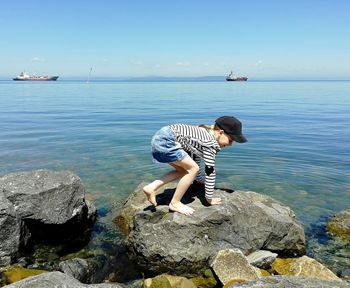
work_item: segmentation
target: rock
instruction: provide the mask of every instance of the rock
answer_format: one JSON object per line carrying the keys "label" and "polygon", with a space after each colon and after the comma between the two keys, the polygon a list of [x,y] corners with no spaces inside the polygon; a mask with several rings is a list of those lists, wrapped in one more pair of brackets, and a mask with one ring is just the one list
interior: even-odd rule
{"label": "rock", "polygon": [[327,228],[330,233],[341,238],[342,239],[347,241],[350,242],[350,208],[347,208],[347,209],[338,213],[332,218],[330,220],[327,225]]}
{"label": "rock", "polygon": [[[144,280],[142,279],[138,279],[131,281],[124,285],[128,288],[138,288],[143,287]],[[122,287],[124,287],[123,285]]]}
{"label": "rock", "polygon": [[236,282],[251,281],[259,278],[258,275],[253,266],[250,265],[247,259],[239,249],[228,249],[219,251],[217,255],[214,259],[210,266],[213,270],[216,275],[223,285],[230,283]]}
{"label": "rock", "polygon": [[0,186],[4,195],[12,204],[15,209],[18,216],[22,219],[38,220],[43,223],[48,224],[63,224],[70,220],[75,216],[80,214],[86,205],[84,201],[84,188],[79,178],[71,172],[64,171],[60,172],[54,172],[46,170],[36,170],[36,171],[17,173],[11,173],[0,178]]}
{"label": "rock", "polygon": [[162,275],[157,276],[154,278],[149,278],[144,281],[144,283],[143,287],[146,288],[160,288],[158,287],[165,288],[196,288],[197,286],[190,280],[183,277],[167,275],[168,274],[164,274]]}
{"label": "rock", "polygon": [[217,281],[211,269],[206,269],[208,270],[204,271],[203,275],[198,276],[190,279],[197,287],[202,288],[208,288],[217,287],[218,282]]}
{"label": "rock", "polygon": [[268,269],[271,265],[272,262],[277,258],[278,254],[270,252],[271,251],[262,250],[258,250],[248,255],[247,258],[250,264],[257,267],[264,269]]}
{"label": "rock", "polygon": [[84,187],[79,177],[68,171],[55,172],[46,170],[37,170],[29,172],[13,173],[0,177],[0,230],[7,232],[0,235],[0,266],[8,265],[17,255],[20,249],[25,247],[30,244],[38,242],[68,242],[72,244],[82,243],[88,239],[89,228],[94,220],[92,204],[90,206],[92,210],[89,217],[88,206],[84,198]]}
{"label": "rock", "polygon": [[62,272],[73,277],[81,282],[86,283],[94,283],[91,278],[93,277],[94,273],[98,267],[91,267],[94,265],[91,265],[87,259],[76,258],[74,259],[67,260],[59,263],[59,267]]}
{"label": "rock", "polygon": [[79,281],[72,277],[61,272],[48,272],[50,273],[45,273],[37,276],[31,277],[25,279],[6,286],[6,288],[44,288],[42,287],[49,288],[55,288],[59,287],[70,288],[125,288],[125,286],[121,284],[115,283],[91,284],[92,285],[84,284],[80,283]]}
{"label": "rock", "polygon": [[10,201],[5,198],[0,188],[0,242],[0,267],[7,266],[11,264],[12,257],[17,254],[18,248],[21,244],[21,223],[20,219],[16,216],[15,210]]}
{"label": "rock", "polygon": [[[258,280],[245,283],[239,286],[241,288],[282,288],[280,287],[287,288],[296,288],[294,287],[303,288],[349,288],[350,284],[343,282],[324,280],[317,279],[304,277],[286,276],[271,276],[269,277],[265,277]],[[230,285],[232,286],[227,286],[227,288],[233,288],[238,287],[234,285]]]}
{"label": "rock", "polygon": [[216,189],[215,194],[223,199],[223,205],[208,206],[204,198],[204,190],[193,185],[186,193],[182,201],[197,211],[191,216],[187,216],[177,213],[169,213],[168,204],[174,192],[174,186],[165,186],[164,193],[156,195],[158,205],[155,211],[150,205],[141,189],[143,185],[142,183],[128,199],[116,221],[127,236],[125,241],[132,257],[139,266],[152,274],[159,274],[171,271],[172,274],[186,276],[198,275],[200,271],[208,267],[209,259],[215,256],[219,250],[238,248],[245,254],[261,249],[269,250],[282,254],[303,255],[305,251],[305,237],[303,227],[296,222],[294,214],[292,210],[269,197],[253,192],[236,191],[232,193],[222,190]]}
{"label": "rock", "polygon": [[[146,207],[150,205],[147,203],[147,199],[144,193],[139,193],[142,192],[142,187],[145,186],[145,183],[141,183],[137,188],[134,193],[130,195],[125,203],[121,212],[113,221],[116,225],[117,224],[123,234],[126,236],[131,232],[134,226],[133,223],[135,214],[139,211],[143,210]],[[172,187],[170,184],[164,187]]]}
{"label": "rock", "polygon": [[267,277],[272,275],[271,274],[269,271],[259,268],[258,268],[254,266],[253,266],[255,269],[257,273],[259,278],[263,277]]}
{"label": "rock", "polygon": [[95,223],[97,216],[97,210],[95,206],[88,200],[85,199],[85,201],[87,208],[88,211],[87,218],[88,223],[92,223],[91,224]]}
{"label": "rock", "polygon": [[278,258],[272,263],[272,267],[278,274],[283,275],[289,275],[307,277],[320,279],[325,280],[341,281],[341,279],[337,277],[334,273],[320,263],[313,259],[306,256],[298,258],[290,258],[284,259]]}
{"label": "rock", "polygon": [[146,288],[156,288],[160,287],[165,288],[172,288],[170,283],[169,279],[163,276],[157,276],[153,278],[149,278],[144,281],[144,283],[143,287]]}
{"label": "rock", "polygon": [[347,268],[341,271],[340,272],[338,275],[340,277],[344,280],[350,281],[350,267],[348,268]]}
{"label": "rock", "polygon": [[11,268],[7,268],[2,274],[4,278],[5,282],[5,283],[10,284],[21,280],[26,278],[44,273],[47,273],[48,271],[43,270],[29,269],[21,267],[9,267]]}

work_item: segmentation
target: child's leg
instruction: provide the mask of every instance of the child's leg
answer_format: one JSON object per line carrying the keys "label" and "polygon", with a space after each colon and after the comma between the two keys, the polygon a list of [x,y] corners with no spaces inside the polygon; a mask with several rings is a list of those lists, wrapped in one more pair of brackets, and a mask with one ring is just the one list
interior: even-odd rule
{"label": "child's leg", "polygon": [[173,162],[174,165],[183,168],[187,173],[183,175],[178,184],[174,195],[169,205],[169,209],[186,215],[191,215],[194,211],[193,209],[180,202],[182,198],[189,187],[193,182],[199,170],[199,168],[197,164],[190,156],[186,156],[183,160],[179,161]]}
{"label": "child's leg", "polygon": [[155,197],[155,191],[161,187],[162,186],[170,182],[180,178],[185,175],[188,172],[182,168],[182,167],[174,165],[173,163],[168,163],[172,166],[177,170],[170,171],[161,177],[163,178],[155,180],[151,183],[143,187],[143,190],[151,204],[157,207],[157,203]]}

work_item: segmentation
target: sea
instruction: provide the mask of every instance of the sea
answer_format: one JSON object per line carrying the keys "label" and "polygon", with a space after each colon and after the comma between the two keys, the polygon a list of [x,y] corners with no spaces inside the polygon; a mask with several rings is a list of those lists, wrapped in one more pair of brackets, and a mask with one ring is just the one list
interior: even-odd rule
{"label": "sea", "polygon": [[88,248],[109,251],[122,242],[122,235],[112,221],[118,214],[124,202],[141,182],[150,182],[169,170],[168,165],[153,164],[151,159],[150,142],[153,134],[164,125],[175,123],[200,124],[213,124],[215,119],[224,115],[234,116],[241,120],[248,142],[223,149],[217,156],[217,186],[240,190],[249,190],[268,195],[292,208],[305,230],[307,239],[307,254],[316,259],[337,273],[350,269],[350,245],[334,239],[327,234],[325,228],[327,221],[336,213],[350,207],[350,81],[257,81],[237,82],[215,81],[97,81],[69,81],[59,80],[55,82],[28,82],[0,81],[0,174],[38,169],[69,170],[77,174],[84,183],[87,196],[97,208],[98,216]]}

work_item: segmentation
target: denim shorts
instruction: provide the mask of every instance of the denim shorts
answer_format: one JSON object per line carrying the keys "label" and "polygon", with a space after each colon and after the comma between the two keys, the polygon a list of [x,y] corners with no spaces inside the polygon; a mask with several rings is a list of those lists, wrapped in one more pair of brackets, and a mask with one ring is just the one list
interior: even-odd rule
{"label": "denim shorts", "polygon": [[174,132],[168,127],[170,126],[166,126],[157,131],[153,137],[151,142],[153,162],[156,163],[168,163],[183,160],[188,154],[183,150],[181,146],[176,140],[176,136]]}

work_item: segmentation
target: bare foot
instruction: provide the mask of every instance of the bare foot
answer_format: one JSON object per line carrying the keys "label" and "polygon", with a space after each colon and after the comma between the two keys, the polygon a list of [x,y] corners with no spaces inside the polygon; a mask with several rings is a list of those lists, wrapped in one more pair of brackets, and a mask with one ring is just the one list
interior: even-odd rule
{"label": "bare foot", "polygon": [[174,212],[178,212],[185,215],[192,215],[195,210],[190,207],[185,205],[180,202],[179,202],[175,204],[174,203],[170,203],[169,206],[169,210],[173,211]]}
{"label": "bare foot", "polygon": [[152,188],[150,184],[147,185],[143,187],[143,191],[147,197],[149,202],[155,207],[157,206],[157,204],[155,196],[155,192]]}
{"label": "bare foot", "polygon": [[221,198],[213,198],[209,199],[206,199],[209,204],[212,205],[218,205],[222,203],[222,202]]}

